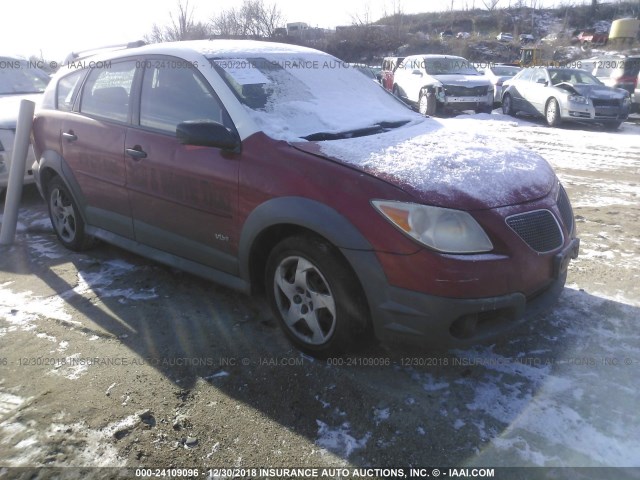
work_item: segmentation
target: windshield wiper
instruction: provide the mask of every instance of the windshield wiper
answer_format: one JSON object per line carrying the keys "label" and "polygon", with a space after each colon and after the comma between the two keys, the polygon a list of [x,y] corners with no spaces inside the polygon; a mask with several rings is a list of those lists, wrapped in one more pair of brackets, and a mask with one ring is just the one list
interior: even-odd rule
{"label": "windshield wiper", "polygon": [[353,138],[370,135],[378,133],[382,133],[401,126],[409,122],[409,120],[401,120],[403,121],[387,122],[380,122],[372,126],[340,132],[319,132],[308,135],[302,138],[309,141],[320,141]]}

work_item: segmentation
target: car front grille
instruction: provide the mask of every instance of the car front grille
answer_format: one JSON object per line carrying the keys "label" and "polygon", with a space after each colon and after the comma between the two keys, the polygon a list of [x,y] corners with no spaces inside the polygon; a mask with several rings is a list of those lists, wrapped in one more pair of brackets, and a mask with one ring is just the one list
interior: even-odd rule
{"label": "car front grille", "polygon": [[563,245],[563,236],[559,225],[553,214],[548,210],[538,210],[508,217],[506,221],[510,228],[536,252],[543,253],[551,251]]}
{"label": "car front grille", "polygon": [[593,102],[594,107],[618,107],[621,105],[621,101],[617,99],[592,99],[592,104]]}
{"label": "car front grille", "polygon": [[574,225],[574,217],[572,208],[567,194],[564,188],[560,186],[557,203],[563,223],[565,227],[569,233],[569,235],[573,235]]}
{"label": "car front grille", "polygon": [[486,95],[489,87],[485,86],[469,87],[457,86],[445,85],[444,87],[446,96],[461,97],[473,97],[482,96]]}

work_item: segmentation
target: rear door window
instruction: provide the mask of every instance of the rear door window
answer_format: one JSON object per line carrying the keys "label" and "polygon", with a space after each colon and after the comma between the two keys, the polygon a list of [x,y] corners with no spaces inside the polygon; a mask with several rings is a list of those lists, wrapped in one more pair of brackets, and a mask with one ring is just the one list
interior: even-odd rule
{"label": "rear door window", "polygon": [[71,111],[73,107],[73,103],[77,89],[81,80],[86,73],[86,70],[79,70],[60,79],[58,83],[56,96],[57,102],[56,107],[58,110]]}
{"label": "rear door window", "polygon": [[136,70],[136,61],[127,61],[118,63],[105,63],[102,68],[96,68],[91,71],[84,86],[80,110],[83,113],[120,122],[128,122],[130,101],[132,86]]}

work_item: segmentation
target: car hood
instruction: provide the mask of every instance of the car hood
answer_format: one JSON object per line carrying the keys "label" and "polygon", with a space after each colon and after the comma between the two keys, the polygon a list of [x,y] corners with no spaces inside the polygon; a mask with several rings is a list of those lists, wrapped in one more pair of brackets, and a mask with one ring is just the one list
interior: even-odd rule
{"label": "car hood", "polygon": [[627,92],[623,90],[601,85],[591,85],[567,83],[562,83],[555,86],[567,91],[573,90],[580,95],[586,97],[594,99],[623,99],[627,94]]}
{"label": "car hood", "polygon": [[428,75],[435,79],[444,85],[467,87],[486,86],[490,86],[490,81],[486,77],[478,75]]}
{"label": "car hood", "polygon": [[349,139],[318,142],[295,143],[295,147],[313,154],[318,154],[353,167],[398,186],[421,203],[437,206],[469,210],[479,210],[517,204],[541,198],[549,193],[557,180],[555,174],[549,164],[537,154],[510,141],[482,135],[472,132],[448,128],[435,119],[424,119],[385,133]]}
{"label": "car hood", "polygon": [[16,95],[12,95],[0,96],[0,128],[8,128],[15,129],[18,115],[20,107],[20,103],[22,99],[34,101],[37,105],[43,94],[18,94]]}

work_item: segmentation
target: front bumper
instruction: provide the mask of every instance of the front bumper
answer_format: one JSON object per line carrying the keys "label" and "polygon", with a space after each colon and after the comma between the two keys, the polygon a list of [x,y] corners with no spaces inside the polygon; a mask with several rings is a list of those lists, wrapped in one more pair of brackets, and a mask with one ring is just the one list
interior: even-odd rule
{"label": "front bumper", "polygon": [[473,299],[440,297],[389,285],[380,265],[372,252],[342,250],[354,267],[361,281],[368,299],[375,335],[383,343],[402,343],[437,349],[466,347],[470,345],[499,338],[517,326],[534,319],[554,304],[562,292],[566,279],[569,260],[578,256],[579,240],[574,238],[554,259],[554,278],[528,297],[519,291],[499,296]]}
{"label": "front bumper", "polygon": [[561,116],[563,120],[573,120],[599,122],[600,121],[625,121],[628,117],[630,108],[623,106],[595,106],[591,104],[581,104],[573,102],[568,102],[562,106]]}

